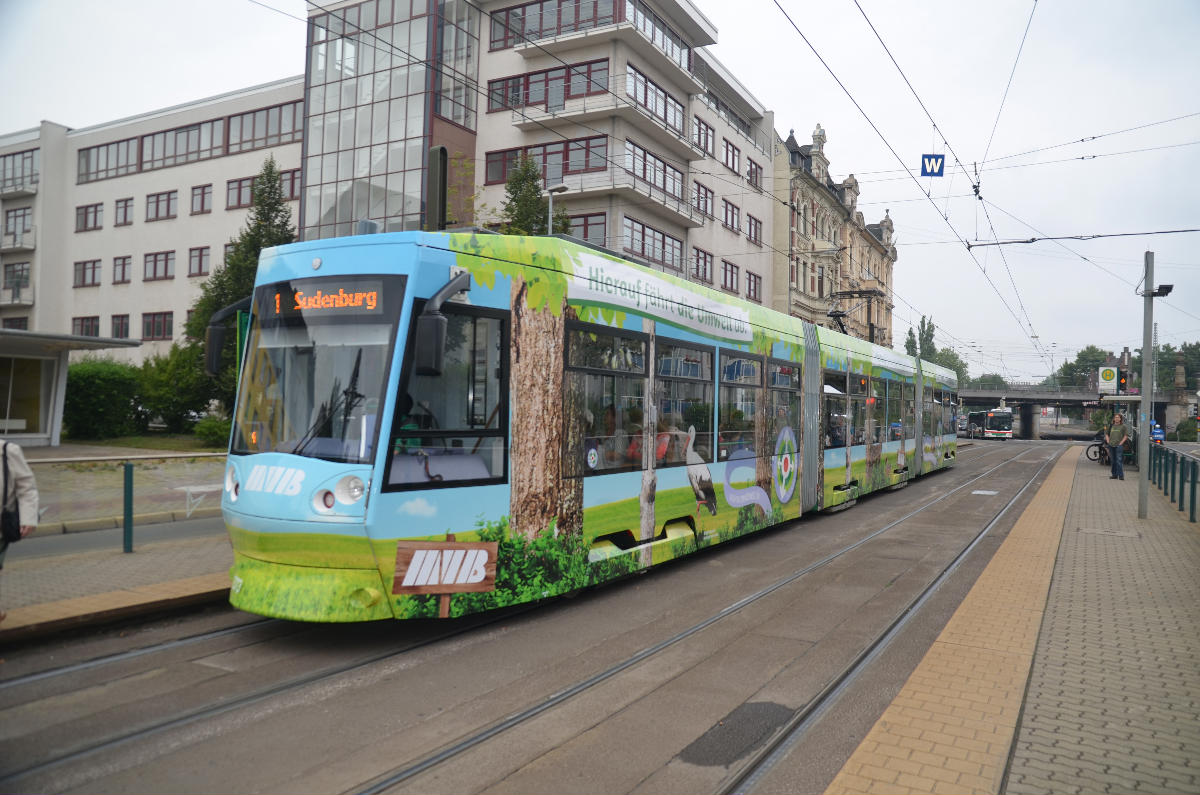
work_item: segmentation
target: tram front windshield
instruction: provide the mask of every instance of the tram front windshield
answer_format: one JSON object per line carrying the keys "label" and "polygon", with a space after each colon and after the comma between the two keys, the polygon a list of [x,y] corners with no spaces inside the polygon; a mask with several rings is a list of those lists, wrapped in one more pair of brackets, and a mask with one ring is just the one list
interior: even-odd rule
{"label": "tram front windshield", "polygon": [[404,276],[352,276],[297,279],[259,287],[256,291],[234,423],[231,451],[236,454],[278,452],[352,463],[366,463],[372,459],[405,283]]}

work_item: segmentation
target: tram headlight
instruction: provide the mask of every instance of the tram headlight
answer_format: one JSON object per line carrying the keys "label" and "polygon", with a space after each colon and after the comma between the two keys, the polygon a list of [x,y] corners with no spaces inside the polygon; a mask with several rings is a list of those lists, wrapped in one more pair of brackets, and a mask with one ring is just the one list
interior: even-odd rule
{"label": "tram headlight", "polygon": [[344,504],[353,504],[361,500],[365,493],[365,485],[362,479],[354,475],[350,475],[341,479],[335,486],[335,494],[338,501]]}
{"label": "tram headlight", "polygon": [[231,502],[236,502],[240,492],[240,486],[235,467],[229,466],[226,470],[224,487],[229,496]]}
{"label": "tram headlight", "polygon": [[335,502],[334,493],[327,489],[321,489],[314,495],[313,502],[313,506],[314,510],[320,513],[327,513],[333,509]]}

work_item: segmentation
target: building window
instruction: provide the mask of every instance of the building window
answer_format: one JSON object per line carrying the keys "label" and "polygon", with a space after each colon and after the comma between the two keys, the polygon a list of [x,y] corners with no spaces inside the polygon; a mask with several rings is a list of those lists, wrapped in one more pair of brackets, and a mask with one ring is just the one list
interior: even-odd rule
{"label": "building window", "polygon": [[714,194],[712,190],[697,182],[693,182],[693,205],[697,211],[709,217],[713,217],[713,210]]}
{"label": "building window", "polygon": [[723,139],[723,162],[725,166],[736,172],[740,175],[740,149],[727,139]]}
{"label": "building window", "polygon": [[235,249],[236,245],[232,243],[227,243],[224,245],[223,258],[223,263],[228,264],[230,257]]}
{"label": "building window", "polygon": [[208,159],[222,154],[224,142],[224,119],[214,119],[179,128],[144,135],[141,139],[141,170],[150,170]]}
{"label": "building window", "polygon": [[761,291],[762,279],[760,275],[748,271],[746,275],[747,291],[747,296],[750,300],[761,303],[762,298]]}
{"label": "building window", "polygon": [[171,340],[173,333],[172,329],[173,317],[173,312],[158,312],[154,313],[143,313],[142,317],[143,325],[143,332],[142,339],[147,340]]}
{"label": "building window", "polygon": [[10,330],[28,330],[29,324],[29,319],[27,315],[20,317],[7,317],[3,319],[2,328]]}
{"label": "building window", "polygon": [[178,190],[147,195],[146,214],[146,222],[176,218],[177,213],[177,202]]}
{"label": "building window", "polygon": [[210,253],[210,247],[198,247],[189,249],[189,262],[188,277],[201,276],[205,276],[209,274]]}
{"label": "building window", "polygon": [[698,248],[693,248],[693,266],[692,275],[695,280],[711,285],[713,278],[713,254]]}
{"label": "building window", "polygon": [[748,172],[747,177],[750,184],[754,187],[761,190],[762,186],[763,169],[761,165],[754,161],[753,159],[747,158],[748,166]]}
{"label": "building window", "polygon": [[603,171],[607,168],[607,136],[593,137],[486,153],[486,184],[506,183],[509,170],[515,167],[522,153],[537,163],[546,184],[553,185],[560,181],[563,174]]}
{"label": "building window", "polygon": [[147,253],[144,260],[144,281],[169,279],[173,278],[175,251]]}
{"label": "building window", "polygon": [[3,266],[3,288],[19,290],[28,287],[30,283],[30,263],[26,262],[19,263],[8,263]]}
{"label": "building window", "polygon": [[77,179],[80,184],[103,179],[135,173],[139,170],[138,155],[138,138],[132,138],[79,150],[77,163],[78,167],[78,175]]}
{"label": "building window", "polygon": [[684,107],[681,103],[631,65],[627,64],[626,81],[627,95],[652,116],[677,133],[683,134]]}
{"label": "building window", "polygon": [[74,263],[74,287],[86,287],[99,286],[100,282],[100,260],[90,260],[86,261],[78,261]]}
{"label": "building window", "polygon": [[89,231],[100,229],[102,226],[102,219],[103,203],[87,205],[76,207],[76,232]]}
{"label": "building window", "polygon": [[282,198],[286,201],[294,201],[300,199],[301,191],[301,169],[294,169],[281,172],[280,177]]}
{"label": "building window", "polygon": [[199,214],[210,213],[212,209],[212,184],[205,184],[207,185],[193,186],[191,190],[191,215]]}
{"label": "building window", "polygon": [[739,289],[739,267],[728,261],[722,259],[722,288],[731,292],[737,293]]}
{"label": "building window", "polygon": [[488,112],[534,106],[548,107],[548,100],[561,98],[567,100],[589,95],[604,94],[608,92],[608,60],[599,60],[493,80],[488,82]]}
{"label": "building window", "polygon": [[30,232],[32,228],[32,208],[22,208],[5,211],[5,220],[4,233],[19,236],[24,233]]}
{"label": "building window", "polygon": [[38,148],[9,154],[0,155],[0,187],[5,191],[10,189],[35,185],[39,184],[39,166],[40,154]]}
{"label": "building window", "polygon": [[714,128],[705,122],[697,116],[693,116],[693,121],[692,138],[693,144],[710,156],[714,156],[715,134]]}
{"label": "building window", "polygon": [[645,181],[674,197],[683,199],[684,179],[682,171],[669,165],[662,159],[627,139],[625,147],[625,168],[636,177]]}
{"label": "building window", "polygon": [[736,232],[740,232],[740,208],[727,200],[723,200],[723,215],[722,219],[723,225],[732,231]]}
{"label": "building window", "polygon": [[120,226],[131,225],[133,222],[133,197],[114,200],[114,226]]}
{"label": "building window", "polygon": [[683,267],[682,251],[683,247],[682,241],[626,216],[624,222],[625,250],[653,262],[681,271]]}
{"label": "building window", "polygon": [[111,319],[111,337],[119,339],[125,339],[129,338],[129,321],[130,317],[127,313],[120,315],[113,315]]}
{"label": "building window", "polygon": [[118,256],[113,258],[113,284],[118,284],[129,283],[131,278],[131,256]]}
{"label": "building window", "polygon": [[571,235],[588,243],[599,246],[604,246],[606,241],[606,214],[602,213],[570,216],[571,226]]}
{"label": "building window", "polygon": [[747,229],[746,231],[748,239],[753,243],[762,246],[762,221],[749,214],[747,216]]}
{"label": "building window", "polygon": [[528,40],[585,30],[614,22],[616,18],[613,12],[621,13],[616,3],[599,0],[584,0],[565,9],[559,18],[557,3],[535,2],[494,11],[491,15],[490,48],[494,50],[509,48]]}
{"label": "building window", "polygon": [[99,337],[99,316],[72,317],[72,334],[79,336],[86,336]]}
{"label": "building window", "polygon": [[228,142],[227,153],[232,154],[243,151],[289,143],[301,140],[304,121],[303,101],[296,101],[229,117]]}
{"label": "building window", "polygon": [[238,209],[250,207],[252,203],[254,177],[246,177],[227,181],[227,204],[226,209]]}

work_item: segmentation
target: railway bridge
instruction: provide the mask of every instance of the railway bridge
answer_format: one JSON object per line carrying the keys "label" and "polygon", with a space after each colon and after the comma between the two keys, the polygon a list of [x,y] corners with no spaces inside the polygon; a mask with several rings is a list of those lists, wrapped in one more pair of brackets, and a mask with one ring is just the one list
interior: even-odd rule
{"label": "railway bridge", "polygon": [[[1014,435],[1024,439],[1040,439],[1041,409],[1047,406],[1097,408],[1104,404],[1122,406],[1125,410],[1141,401],[1141,394],[1103,395],[1094,390],[1086,390],[1073,385],[1062,386],[1028,383],[1011,383],[992,387],[973,387],[960,389],[959,396],[964,406],[996,406],[1002,403],[1013,409],[1020,419],[1019,428],[1014,428]],[[1167,403],[1167,395],[1155,401],[1154,415],[1158,416]]]}

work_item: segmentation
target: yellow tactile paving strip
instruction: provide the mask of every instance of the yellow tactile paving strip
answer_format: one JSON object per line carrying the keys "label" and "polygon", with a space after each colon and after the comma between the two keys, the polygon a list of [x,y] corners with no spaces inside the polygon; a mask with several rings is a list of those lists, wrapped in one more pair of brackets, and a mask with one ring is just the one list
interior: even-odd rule
{"label": "yellow tactile paving strip", "polygon": [[1083,448],[1075,445],[1063,454],[985,570],[902,689],[825,791],[831,795],[846,793],[997,793],[1016,727],[1052,575],[1079,454]]}

